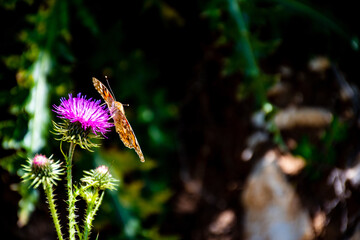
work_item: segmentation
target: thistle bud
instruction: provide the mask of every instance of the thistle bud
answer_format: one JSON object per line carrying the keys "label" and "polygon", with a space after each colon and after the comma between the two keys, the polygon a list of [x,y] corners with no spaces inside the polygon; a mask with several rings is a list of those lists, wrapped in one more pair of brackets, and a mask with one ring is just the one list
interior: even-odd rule
{"label": "thistle bud", "polygon": [[103,190],[107,189],[112,190],[114,190],[117,184],[118,180],[112,177],[107,166],[103,165],[101,165],[95,169],[88,171],[84,171],[84,177],[80,180],[85,184],[85,188],[92,187],[96,189]]}
{"label": "thistle bud", "polygon": [[48,159],[45,155],[40,154],[36,154],[33,159],[28,159],[26,165],[22,165],[25,173],[22,177],[24,182],[28,181],[32,181],[30,185],[36,188],[42,183],[51,184],[56,185],[56,181],[60,180],[59,175],[64,174],[63,170],[59,161],[54,162],[51,155]]}

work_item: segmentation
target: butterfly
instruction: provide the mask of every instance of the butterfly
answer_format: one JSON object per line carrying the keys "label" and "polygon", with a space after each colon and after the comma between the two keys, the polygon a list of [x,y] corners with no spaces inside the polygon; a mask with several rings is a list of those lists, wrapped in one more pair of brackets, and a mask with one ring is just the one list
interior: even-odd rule
{"label": "butterfly", "polygon": [[115,128],[125,146],[131,149],[135,150],[139,157],[141,162],[144,162],[145,160],[139,144],[134,133],[134,132],[125,115],[123,104],[115,100],[115,99],[105,85],[103,84],[97,79],[94,76],[92,79],[94,87],[100,94],[106,103],[109,109],[114,122]]}

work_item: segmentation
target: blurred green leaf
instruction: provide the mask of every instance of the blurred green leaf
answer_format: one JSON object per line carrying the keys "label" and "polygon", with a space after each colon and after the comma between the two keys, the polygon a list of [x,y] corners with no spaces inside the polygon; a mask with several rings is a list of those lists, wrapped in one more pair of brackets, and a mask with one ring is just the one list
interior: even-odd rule
{"label": "blurred green leaf", "polygon": [[177,236],[164,236],[159,233],[159,229],[156,227],[146,230],[143,230],[142,235],[148,239],[165,240],[177,240],[181,238]]}
{"label": "blurred green leaf", "polygon": [[19,189],[16,190],[20,193],[20,194],[22,198],[19,202],[18,219],[18,226],[21,227],[25,226],[28,222],[32,213],[34,212],[35,208],[40,196],[38,190],[29,187],[29,184],[21,183],[22,184],[18,184]]}
{"label": "blurred green leaf", "polygon": [[342,26],[331,19],[327,16],[323,14],[319,11],[312,7],[300,1],[292,0],[270,0],[276,2],[277,2],[288,9],[284,10],[286,11],[289,9],[294,11],[295,12],[299,12],[302,16],[306,16],[311,19],[312,19],[316,22],[321,24],[324,28],[329,29],[333,31],[337,34],[343,38],[345,38],[349,44],[349,46],[353,46],[354,50],[358,50],[356,46],[352,44],[352,36],[350,36],[350,34],[346,32]]}
{"label": "blurred green leaf", "polygon": [[29,114],[30,118],[29,120],[28,131],[24,138],[24,146],[29,152],[33,153],[37,152],[45,146],[48,133],[48,128],[50,121],[50,115],[48,99],[49,92],[48,87],[46,80],[48,74],[49,74],[51,63],[51,58],[47,52],[40,53],[38,61],[35,62],[31,74],[32,79],[34,79],[34,85],[31,90],[28,102],[25,108]]}

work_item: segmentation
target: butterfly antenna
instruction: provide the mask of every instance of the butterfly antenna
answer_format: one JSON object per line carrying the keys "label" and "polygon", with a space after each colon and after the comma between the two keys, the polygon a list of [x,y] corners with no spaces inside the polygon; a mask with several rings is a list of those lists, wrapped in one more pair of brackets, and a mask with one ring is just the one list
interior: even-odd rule
{"label": "butterfly antenna", "polygon": [[108,80],[108,78],[106,75],[105,77],[107,84],[108,87],[115,101],[116,101],[115,96],[115,95],[112,90]]}
{"label": "butterfly antenna", "polygon": [[[108,80],[108,78],[109,77],[105,76],[106,81],[109,89],[115,101],[116,101],[115,95],[112,90]],[[128,104],[122,104],[122,105],[127,107],[130,105]]]}

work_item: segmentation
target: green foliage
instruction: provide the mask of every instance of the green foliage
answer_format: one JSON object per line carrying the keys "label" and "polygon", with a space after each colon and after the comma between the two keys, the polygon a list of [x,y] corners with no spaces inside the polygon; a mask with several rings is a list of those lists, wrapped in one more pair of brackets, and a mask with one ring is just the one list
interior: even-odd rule
{"label": "green foliage", "polygon": [[337,118],[334,118],[329,128],[324,132],[320,138],[320,145],[315,145],[308,137],[304,136],[302,137],[293,153],[302,157],[306,160],[307,168],[307,172],[309,176],[316,179],[320,177],[323,169],[331,167],[336,163],[336,158],[338,157],[335,146],[339,144],[346,139],[347,133],[348,128],[346,122],[341,121]]}
{"label": "green foliage", "polygon": [[30,183],[26,183],[28,184],[17,184],[18,189],[16,189],[21,196],[22,197],[20,201],[19,200],[18,220],[18,224],[19,226],[23,226],[27,225],[27,224],[30,219],[31,215],[35,209],[40,197],[38,191],[34,189],[29,188]]}
{"label": "green foliage", "polygon": [[[116,149],[112,149],[100,152],[95,159],[98,164],[105,163],[110,166],[111,171],[120,182],[117,193],[111,193],[113,202],[100,207],[104,209],[99,214],[106,216],[104,219],[100,218],[99,225],[109,224],[109,220],[108,216],[113,213],[113,204],[115,204],[124,229],[123,236],[130,239],[139,239],[140,236],[150,236],[155,235],[160,237],[155,224],[149,228],[142,227],[141,220],[145,220],[152,215],[161,214],[165,209],[166,203],[172,195],[172,193],[164,182],[146,178],[146,175],[154,169],[158,167],[156,162],[150,158],[146,158],[146,163],[140,163],[136,155],[131,151],[120,151]],[[146,181],[138,180],[129,181],[125,179],[140,171]],[[154,239],[145,237],[144,239]]]}

